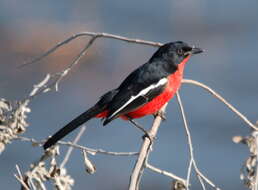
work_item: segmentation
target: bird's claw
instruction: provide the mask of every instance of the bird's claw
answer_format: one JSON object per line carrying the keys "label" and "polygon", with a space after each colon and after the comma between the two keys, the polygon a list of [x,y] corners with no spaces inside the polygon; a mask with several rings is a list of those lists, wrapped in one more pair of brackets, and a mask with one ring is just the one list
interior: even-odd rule
{"label": "bird's claw", "polygon": [[166,116],[165,112],[160,110],[161,111],[156,112],[154,115],[154,117],[158,117],[157,116],[161,117],[161,118],[164,122],[166,120]]}
{"label": "bird's claw", "polygon": [[151,144],[154,143],[152,142],[158,138],[154,136],[148,132],[146,132],[142,137],[143,141],[146,137],[147,138],[149,139]]}

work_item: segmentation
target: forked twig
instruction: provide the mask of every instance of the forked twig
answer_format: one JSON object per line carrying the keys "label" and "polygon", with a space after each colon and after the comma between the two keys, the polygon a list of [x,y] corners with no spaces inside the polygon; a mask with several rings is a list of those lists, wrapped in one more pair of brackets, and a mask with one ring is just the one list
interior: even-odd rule
{"label": "forked twig", "polygon": [[23,67],[27,65],[32,64],[39,61],[57,50],[57,49],[66,44],[67,44],[77,38],[85,36],[90,36],[92,41],[87,44],[91,44],[90,45],[98,38],[106,38],[118,40],[123,41],[130,43],[140,44],[145,45],[154,46],[158,47],[162,45],[162,43],[155,42],[138,39],[123,37],[124,36],[115,35],[107,33],[86,32],[85,32],[80,32],[82,33],[75,34],[65,40],[58,43],[53,47],[48,50],[44,53],[38,57],[37,57],[31,61],[25,63],[20,66],[21,67]]}
{"label": "forked twig", "polygon": [[[217,190],[220,188],[217,188],[215,184],[205,176],[202,173],[197,166],[194,156],[192,141],[191,136],[190,130],[189,130],[185,114],[182,102],[178,91],[176,94],[177,98],[181,113],[185,129],[187,137],[188,144],[190,156],[190,162],[194,163],[193,164],[194,169],[202,186],[203,189],[205,189],[205,184],[204,186],[203,180]],[[188,170],[191,169],[191,167],[189,167]],[[189,185],[189,182],[188,183]]]}
{"label": "forked twig", "polygon": [[16,169],[18,173],[18,175],[16,174],[14,174],[14,176],[21,184],[23,189],[26,190],[30,190],[30,189],[26,183],[24,181],[22,173],[18,165],[16,163]]}

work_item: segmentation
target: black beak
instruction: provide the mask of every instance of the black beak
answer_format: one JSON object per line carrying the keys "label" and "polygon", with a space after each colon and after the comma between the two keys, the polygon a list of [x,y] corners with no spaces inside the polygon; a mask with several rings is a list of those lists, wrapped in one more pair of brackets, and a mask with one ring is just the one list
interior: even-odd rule
{"label": "black beak", "polygon": [[198,54],[203,52],[205,51],[200,48],[192,47],[191,51],[189,52],[192,54]]}

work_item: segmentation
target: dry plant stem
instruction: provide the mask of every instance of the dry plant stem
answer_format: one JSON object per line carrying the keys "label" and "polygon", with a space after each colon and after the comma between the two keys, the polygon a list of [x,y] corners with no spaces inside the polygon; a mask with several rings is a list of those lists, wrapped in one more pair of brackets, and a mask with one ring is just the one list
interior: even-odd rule
{"label": "dry plant stem", "polygon": [[[142,44],[156,46],[160,46],[163,44],[154,42],[141,40],[137,39],[132,39],[120,36],[104,33],[84,32],[77,34],[59,43],[55,46],[46,52],[42,55],[35,59],[30,62],[26,63],[20,66],[23,66],[34,63],[41,60],[42,59],[52,53],[60,47],[68,43],[76,38],[83,36],[91,36],[91,38],[89,41],[81,51],[76,57],[74,60],[67,68],[60,72],[53,74],[49,75],[49,73],[46,78],[48,78],[47,79],[44,84],[44,88],[40,87],[40,90],[33,95],[33,97],[43,92],[51,90],[53,86],[55,86],[55,90],[58,91],[58,86],[63,77],[67,75],[74,66],[77,65],[81,58],[85,55],[87,51],[95,41],[96,39],[101,37],[106,38],[108,38],[120,40],[128,42]],[[51,84],[47,85],[46,85],[49,80],[54,78],[54,80]]]}
{"label": "dry plant stem", "polygon": [[18,173],[20,179],[21,178],[23,177],[22,174],[22,173],[18,165],[16,163],[16,169]]}
{"label": "dry plant stem", "polygon": [[201,185],[203,190],[206,190],[206,187],[204,182],[202,178],[198,175],[197,176],[199,181]]}
{"label": "dry plant stem", "polygon": [[[56,50],[63,45],[78,37],[83,36],[91,36],[91,38],[89,41],[81,51],[76,57],[74,60],[67,68],[60,72],[53,74],[48,74],[44,82],[45,82],[43,87],[41,86],[33,96],[33,97],[44,92],[51,90],[53,86],[55,86],[55,90],[58,91],[58,86],[63,77],[67,75],[74,66],[77,65],[81,58],[85,55],[87,51],[95,41],[96,39],[101,37],[106,38],[110,38],[124,41],[134,43],[149,45],[156,46],[160,46],[163,44],[154,42],[141,40],[137,39],[133,39],[127,38],[120,36],[104,33],[103,33],[84,32],[84,33],[77,34],[69,38],[64,41],[59,43],[55,46],[39,57],[30,62],[26,63],[21,66],[23,66],[34,63],[42,59],[50,54]],[[54,78],[54,80],[51,84],[47,85],[46,85],[49,80]]]}
{"label": "dry plant stem", "polygon": [[205,185],[204,185],[202,180],[203,180],[214,188],[216,189],[220,189],[216,187],[213,182],[211,182],[208,178],[204,176],[200,170],[198,168],[195,160],[194,157],[192,142],[190,130],[189,130],[183,106],[179,93],[178,91],[176,94],[177,98],[181,113],[184,124],[185,129],[187,137],[187,139],[189,147],[190,159],[190,163],[191,161],[193,162],[193,166],[196,173],[201,184],[203,188],[204,189],[205,189]]}
{"label": "dry plant stem", "polygon": [[27,183],[23,183],[25,182],[15,174],[14,173],[14,177],[19,181],[22,186],[21,189],[24,190],[22,189],[26,190],[30,190],[30,188],[25,184]]}
{"label": "dry plant stem", "polygon": [[245,116],[241,113],[232,105],[227,101],[219,94],[212,89],[206,85],[197,81],[188,79],[183,79],[182,82],[185,83],[189,84],[193,84],[197,86],[201,87],[206,90],[222,102],[238,116],[248,125],[255,130],[258,130],[258,128],[254,125],[256,124],[254,124],[248,120],[246,116]]}
{"label": "dry plant stem", "polygon": [[147,168],[155,172],[171,178],[182,182],[185,184],[186,184],[186,180],[177,176],[174,174],[170,172],[168,172],[164,170],[162,170],[151,165],[147,163],[146,164],[146,168]]}
{"label": "dry plant stem", "polygon": [[56,75],[60,75],[56,81],[55,84],[55,88],[57,92],[58,90],[58,85],[64,76],[68,74],[71,69],[76,65],[77,65],[80,60],[86,53],[88,49],[89,49],[96,39],[96,37],[92,37],[88,43],[86,45],[76,57],[72,63],[64,70],[60,73]]}
{"label": "dry plant stem", "polygon": [[43,92],[48,92],[46,91],[52,90],[53,87],[55,87],[55,90],[58,91],[58,86],[60,82],[70,71],[74,66],[78,64],[81,58],[85,55],[87,51],[93,43],[96,38],[92,38],[81,51],[76,57],[74,60],[67,68],[60,72],[53,74],[48,74],[49,77],[47,82],[51,79],[53,79],[53,82],[49,84],[44,86],[44,88],[42,88],[33,96],[35,96]]}
{"label": "dry plant stem", "polygon": [[89,148],[76,144],[74,144],[70,142],[59,141],[58,145],[64,145],[71,146],[75,148],[77,148],[83,150],[84,150],[90,154],[94,154],[92,155],[99,153],[97,154],[102,154],[116,156],[132,156],[140,154],[137,152],[118,152],[108,151],[101,149],[95,149]]}
{"label": "dry plant stem", "polygon": [[[129,190],[136,190],[139,179],[140,173],[141,173],[145,163],[147,157],[149,153],[151,142],[149,138],[144,138],[139,154],[132,173],[130,179],[129,186]],[[157,115],[155,118],[151,128],[148,133],[152,137],[156,137],[157,132],[162,121],[162,119],[161,117]],[[164,105],[160,111],[165,112],[165,110],[167,105],[168,104]]]}
{"label": "dry plant stem", "polygon": [[[96,154],[101,154],[115,156],[135,156],[139,154],[138,152],[118,152],[108,151],[101,149],[96,149],[90,148],[80,145],[72,143],[73,142],[58,141],[57,144],[60,145],[65,145],[71,147],[73,147],[77,149],[86,151],[87,153],[95,155]],[[22,137],[17,137],[15,138],[22,141],[31,142],[33,144],[42,146],[43,145],[45,141],[38,141],[32,138]]]}
{"label": "dry plant stem", "polygon": [[251,186],[253,187],[253,190],[258,190],[258,131],[254,131],[252,134],[255,139],[256,147],[256,172],[255,177],[253,183],[255,185]]}
{"label": "dry plant stem", "polygon": [[32,64],[39,61],[50,54],[54,52],[59,48],[64,45],[67,44],[73,40],[77,38],[85,36],[89,36],[92,37],[93,41],[98,38],[106,38],[119,40],[131,43],[133,43],[145,45],[154,46],[158,47],[162,45],[162,43],[160,43],[138,39],[129,38],[117,35],[115,35],[107,33],[86,32],[83,32],[73,35],[65,40],[56,44],[55,46],[45,52],[45,53],[29,62],[25,63],[20,66],[21,67],[31,64]]}
{"label": "dry plant stem", "polygon": [[187,190],[189,190],[190,181],[191,177],[191,173],[193,164],[193,160],[191,158],[190,160],[187,172],[186,185]]}
{"label": "dry plant stem", "polygon": [[16,169],[18,173],[19,176],[18,177],[15,173],[14,176],[21,184],[22,186],[22,189],[26,190],[30,190],[30,189],[26,183],[24,182],[23,178],[22,173],[18,165],[16,165]]}
{"label": "dry plant stem", "polygon": [[[75,147],[69,147],[67,152],[60,166],[60,168],[64,168],[66,163],[67,163],[72,152],[74,148]],[[86,130],[86,126],[83,126],[80,130],[72,143],[75,144],[77,144],[81,137],[85,131]]]}

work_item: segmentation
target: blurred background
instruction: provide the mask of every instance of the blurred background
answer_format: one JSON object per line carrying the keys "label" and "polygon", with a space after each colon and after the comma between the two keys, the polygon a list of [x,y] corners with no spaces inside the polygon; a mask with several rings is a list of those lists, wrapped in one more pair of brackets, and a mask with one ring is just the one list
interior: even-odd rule
{"label": "blurred background", "polygon": [[[185,70],[185,77],[203,82],[220,93],[252,121],[258,120],[257,108],[258,104],[257,100],[258,88],[257,83],[258,59],[258,1],[228,0],[207,1],[201,0],[160,1],[136,0],[127,1],[75,0],[54,1],[50,0],[40,1],[0,0],[0,97],[12,100],[19,100],[28,95],[33,85],[42,80],[47,73],[53,73],[61,70],[67,66],[89,39],[85,37],[78,39],[36,64],[21,68],[16,67],[39,55],[57,43],[76,33],[84,31],[103,32],[164,43],[178,40],[182,40],[205,49],[205,53],[192,57]],[[148,60],[156,48],[107,39],[98,39],[84,58],[65,78],[61,83],[59,92],[52,92],[37,97],[30,105],[32,110],[28,119],[30,124],[24,136],[43,139],[52,134],[69,121],[88,108],[106,91],[117,86],[131,71]],[[222,189],[245,189],[239,177],[242,164],[248,155],[246,146],[234,144],[231,139],[236,135],[248,135],[249,127],[220,102],[199,88],[191,85],[182,85],[181,96],[184,104],[192,135],[196,160],[201,170]],[[74,189],[95,189],[118,190],[127,188],[130,174],[134,165],[135,157],[116,157],[100,155],[90,157],[97,167],[97,174],[87,175],[84,170],[82,157],[80,151],[75,151],[67,165],[68,171],[75,179]],[[188,158],[187,142],[177,103],[172,99],[167,110],[167,121],[162,124],[150,160],[153,165],[172,172],[182,177],[186,177]],[[80,142],[82,145],[114,151],[138,151],[142,142],[140,132],[124,121],[118,120],[103,128],[100,121],[95,119],[87,123],[87,130]],[[30,163],[37,160],[43,151],[38,147],[34,148],[27,142],[12,142],[1,156],[0,168],[2,173],[0,179],[2,189],[18,189],[20,185],[13,176],[15,172],[15,164],[19,165],[23,171],[27,171]],[[142,189],[170,189],[171,179],[146,170],[141,185]],[[154,118],[150,116],[137,121],[148,128]],[[192,183],[194,189],[201,188],[194,177]],[[66,140],[72,140],[77,132],[73,132]],[[67,149],[63,147],[62,154]]]}

